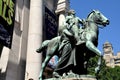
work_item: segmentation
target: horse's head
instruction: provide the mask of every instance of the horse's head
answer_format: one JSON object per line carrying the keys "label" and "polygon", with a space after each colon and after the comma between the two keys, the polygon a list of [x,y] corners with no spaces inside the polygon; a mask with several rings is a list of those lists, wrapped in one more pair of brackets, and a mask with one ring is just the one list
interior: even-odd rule
{"label": "horse's head", "polygon": [[98,10],[94,10],[88,15],[87,20],[89,20],[94,21],[96,24],[105,26],[109,24],[109,20],[99,11]]}

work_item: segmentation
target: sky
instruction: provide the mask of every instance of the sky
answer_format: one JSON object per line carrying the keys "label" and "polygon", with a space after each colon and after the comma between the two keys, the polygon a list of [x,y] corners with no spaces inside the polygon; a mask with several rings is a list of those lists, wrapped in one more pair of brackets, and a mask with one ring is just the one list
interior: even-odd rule
{"label": "sky", "polygon": [[82,19],[84,18],[85,20],[87,16],[94,8],[94,10],[98,10],[105,16],[109,19],[110,22],[111,23],[104,28],[102,29],[99,28],[99,37],[98,44],[98,48],[103,54],[103,44],[107,41],[111,43],[113,47],[114,55],[116,55],[116,53],[120,51],[120,37],[119,32],[120,34],[119,30],[120,32],[120,0],[70,0],[70,9],[74,9],[76,12],[76,16],[77,16]]}

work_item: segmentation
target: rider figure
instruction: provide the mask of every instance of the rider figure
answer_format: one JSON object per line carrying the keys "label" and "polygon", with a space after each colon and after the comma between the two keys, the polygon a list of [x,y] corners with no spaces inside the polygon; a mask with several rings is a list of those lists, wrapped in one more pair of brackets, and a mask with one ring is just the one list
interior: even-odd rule
{"label": "rider figure", "polygon": [[[67,34],[70,34],[71,32],[73,35],[76,41],[76,45],[80,44],[82,42],[79,40],[80,37],[79,37],[79,30],[80,30],[80,26],[79,23],[83,25],[83,23],[82,20],[80,18],[75,16],[75,11],[73,10],[68,11],[68,16],[66,16],[66,19],[65,22],[67,27],[67,30],[62,31]],[[67,32],[69,31],[70,33]],[[67,30],[69,30],[67,31]]]}
{"label": "rider figure", "polygon": [[[82,20],[75,16],[75,12],[74,10],[70,10],[68,13],[68,16],[66,16],[66,20],[65,23],[66,29],[64,29],[62,34],[61,37],[61,42],[59,48],[60,53],[61,55],[57,65],[55,69],[53,74],[55,77],[59,77],[59,75],[62,75],[62,72],[66,72],[65,73],[69,71],[69,70],[73,70],[71,69],[72,65],[76,65],[74,62],[75,58],[74,60],[74,54],[73,54],[75,50],[72,45],[76,44],[74,45],[77,45],[79,42],[79,37],[80,39],[79,34],[79,30],[80,28],[79,23],[83,24],[82,21]],[[72,40],[73,42],[70,41]],[[75,40],[75,44],[74,42]],[[81,41],[80,42],[81,44]]]}
{"label": "rider figure", "polygon": [[[81,41],[80,38],[79,31],[83,29],[80,29],[80,27],[79,23],[83,25],[83,20],[82,20],[78,17],[75,16],[75,11],[74,10],[70,10],[69,9],[68,14],[66,17],[64,25],[66,26],[66,29],[63,30],[63,34],[67,35],[69,38],[74,39],[75,39],[75,44],[78,45],[84,42],[85,41]],[[59,49],[59,50],[62,49],[65,44],[66,40],[62,39]]]}

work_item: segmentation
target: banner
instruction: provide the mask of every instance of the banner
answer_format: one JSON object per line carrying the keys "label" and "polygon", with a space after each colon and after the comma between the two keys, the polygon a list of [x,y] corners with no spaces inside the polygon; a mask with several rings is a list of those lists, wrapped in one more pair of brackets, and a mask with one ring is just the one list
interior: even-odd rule
{"label": "banner", "polygon": [[57,32],[58,28],[57,18],[55,14],[50,11],[46,6],[45,9],[45,30],[46,34],[45,32],[47,41],[48,39],[52,39],[52,38],[57,36]]}
{"label": "banner", "polygon": [[54,55],[50,60],[48,64],[48,66],[54,69],[58,63],[59,58],[58,57],[57,55]]}
{"label": "banner", "polygon": [[1,44],[7,47],[11,48],[12,39],[13,31],[14,24],[15,10],[15,0],[0,0],[0,44]]}

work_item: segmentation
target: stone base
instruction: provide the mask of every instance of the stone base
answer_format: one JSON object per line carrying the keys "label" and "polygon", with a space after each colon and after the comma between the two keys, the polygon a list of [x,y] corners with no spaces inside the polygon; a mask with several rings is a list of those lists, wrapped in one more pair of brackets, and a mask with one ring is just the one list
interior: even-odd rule
{"label": "stone base", "polygon": [[46,80],[97,80],[95,76],[89,75],[76,75],[73,77],[72,75],[71,77],[69,76],[59,78],[55,78],[45,79]]}

